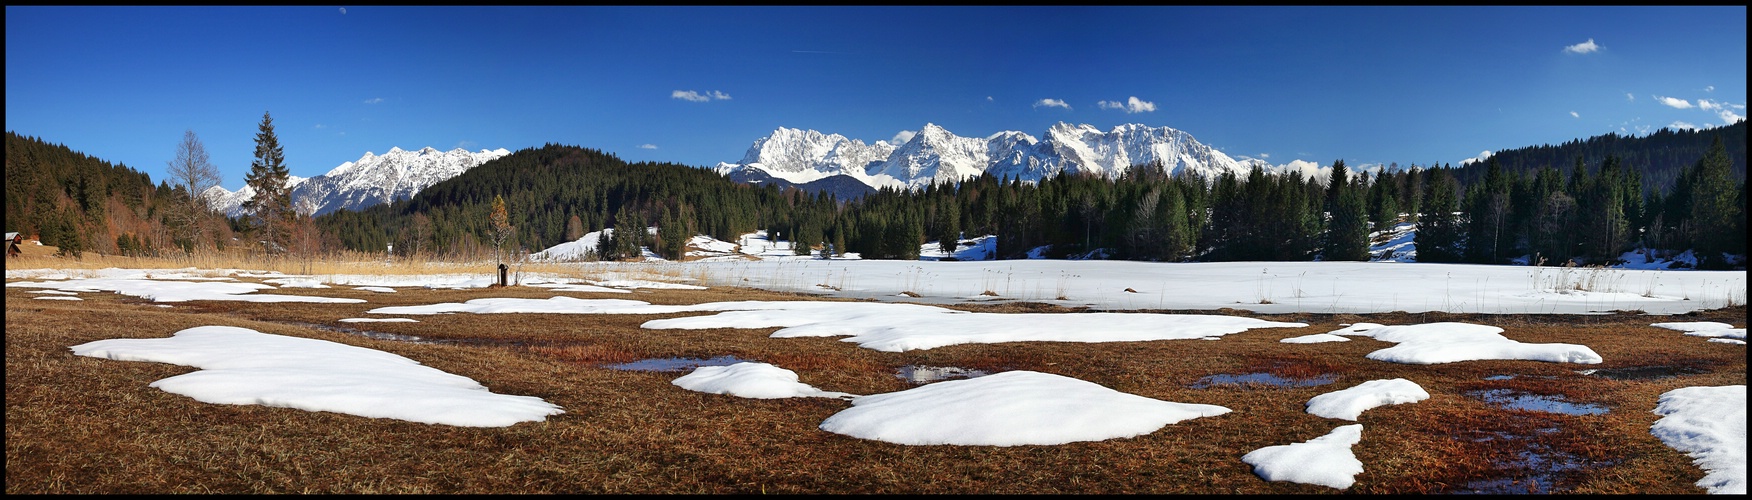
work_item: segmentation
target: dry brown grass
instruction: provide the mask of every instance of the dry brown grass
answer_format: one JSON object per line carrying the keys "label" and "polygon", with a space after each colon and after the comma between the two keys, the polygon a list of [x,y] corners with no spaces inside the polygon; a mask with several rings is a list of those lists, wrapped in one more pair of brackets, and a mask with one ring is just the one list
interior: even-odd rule
{"label": "dry brown grass", "polygon": [[[963,345],[897,353],[871,351],[833,338],[772,339],[772,329],[644,330],[640,323],[674,315],[462,314],[416,316],[420,323],[339,323],[373,308],[503,297],[629,298],[663,304],[737,300],[800,300],[801,295],[723,288],[699,291],[639,290],[632,294],[560,293],[529,287],[465,290],[407,289],[386,295],[340,288],[279,290],[275,293],[364,298],[364,304],[179,303],[168,309],[116,294],[82,292],[83,302],[34,300],[25,289],[6,289],[6,493],[1314,493],[1335,493],[1331,488],[1260,480],[1239,457],[1258,448],[1313,439],[1349,422],[1309,416],[1303,404],[1315,395],[1382,378],[1408,378],[1433,394],[1426,402],[1373,408],[1359,417],[1365,433],[1354,451],[1366,469],[1348,493],[1434,493],[1462,491],[1469,482],[1504,476],[1500,463],[1533,446],[1580,458],[1589,468],[1560,478],[1555,491],[1579,493],[1697,493],[1701,469],[1648,433],[1656,398],[1675,387],[1745,383],[1745,349],[1647,326],[1656,321],[1705,320],[1744,323],[1745,308],[1660,318],[1624,314],[1594,317],[1430,315],[1283,315],[1264,319],[1310,323],[1307,328],[1254,330],[1213,341],[1194,340],[1091,344],[1048,342]],[[707,358],[724,355],[776,364],[823,390],[870,394],[907,389],[894,372],[906,365],[953,366],[991,371],[1025,369],[1071,376],[1150,398],[1229,407],[1231,414],[1185,421],[1136,438],[1047,446],[902,446],[822,432],[815,426],[850,403],[828,398],[760,400],[685,391],[669,383],[682,373],[616,371],[603,364],[667,357]],[[154,380],[189,372],[189,367],[73,356],[67,347],[99,339],[160,337],[202,325],[228,325],[384,350],[478,381],[497,393],[539,396],[566,409],[564,414],[503,428],[465,428],[268,407],[206,404],[146,386]],[[1389,324],[1460,321],[1500,325],[1516,341],[1584,343],[1606,358],[1604,365],[1586,366],[1526,361],[1480,361],[1423,366],[1376,362],[1362,356],[1390,344],[1363,338],[1341,343],[1283,344],[1281,338],[1331,331],[1358,320]],[[1551,395],[1611,408],[1605,415],[1570,415],[1504,410],[1466,394],[1495,387]],[[1295,378],[1332,376],[1335,383],[1307,387],[1232,386],[1188,387],[1206,375],[1257,372]],[[1705,373],[1655,380],[1608,380],[1576,374],[1575,369],[1676,364],[1697,368]],[[1011,303],[957,307],[988,312],[1078,312],[1050,305]],[[337,327],[418,336],[436,343],[379,340],[323,328]]]}

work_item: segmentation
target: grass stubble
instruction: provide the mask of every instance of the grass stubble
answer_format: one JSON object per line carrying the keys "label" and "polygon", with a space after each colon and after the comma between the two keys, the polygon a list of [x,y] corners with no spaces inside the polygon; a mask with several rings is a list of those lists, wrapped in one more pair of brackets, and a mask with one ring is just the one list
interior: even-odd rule
{"label": "grass stubble", "polygon": [[[680,315],[458,314],[414,316],[420,323],[338,323],[377,307],[455,302],[484,297],[630,298],[665,305],[737,300],[822,300],[816,297],[748,289],[638,290],[631,294],[568,293],[530,287],[454,290],[405,289],[388,295],[339,287],[274,292],[367,299],[363,304],[188,302],[165,307],[113,293],[81,293],[82,302],[37,300],[26,289],[6,288],[6,493],[1267,493],[1436,493],[1466,491],[1477,480],[1544,476],[1549,491],[1568,493],[1700,493],[1701,468],[1648,433],[1659,394],[1679,387],[1745,384],[1745,348],[1647,326],[1658,321],[1744,321],[1745,307],[1663,317],[1626,314],[1587,317],[1462,315],[1440,313],[1352,315],[1218,313],[1309,323],[1309,327],[1259,329],[1211,340],[1112,343],[1034,342],[952,346],[897,353],[872,351],[834,338],[769,339],[772,329],[644,330],[643,321]],[[683,373],[612,370],[602,365],[651,358],[708,358],[725,355],[777,364],[820,389],[873,395],[914,387],[894,375],[903,365],[950,366],[991,371],[1026,369],[1075,377],[1125,392],[1168,401],[1226,406],[1232,413],[1184,421],[1138,437],[1050,446],[904,446],[827,433],[816,426],[851,403],[833,398],[751,399],[682,390],[669,382]],[[466,428],[261,406],[207,404],[146,386],[152,381],[192,371],[190,367],[74,356],[67,347],[100,339],[166,337],[180,329],[208,325],[236,326],[387,351],[478,381],[496,393],[535,396],[563,407],[566,413],[502,428]],[[1310,440],[1351,422],[1308,415],[1303,404],[1315,395],[1386,377],[1411,379],[1433,394],[1428,401],[1374,408],[1362,414],[1363,439],[1352,449],[1366,469],[1349,490],[1262,480],[1239,457],[1255,449]],[[1391,344],[1360,337],[1338,343],[1286,344],[1277,341],[1364,321],[1386,324],[1462,321],[1503,326],[1506,336],[1524,342],[1585,344],[1606,358],[1601,366],[1501,360],[1410,366],[1369,360],[1363,355]],[[1497,387],[1608,407],[1606,414],[1574,415],[1503,409],[1467,394]],[[1333,377],[1324,386],[1189,386],[1207,375],[1261,372],[1292,378]],[[1581,375],[1576,369],[1679,365],[1704,372],[1653,380],[1612,380]],[[1559,454],[1582,468],[1555,476],[1503,470],[1529,447]],[[954,306],[988,312],[1079,312],[1042,303]],[[380,340],[316,327],[310,324],[419,336],[433,343]]]}

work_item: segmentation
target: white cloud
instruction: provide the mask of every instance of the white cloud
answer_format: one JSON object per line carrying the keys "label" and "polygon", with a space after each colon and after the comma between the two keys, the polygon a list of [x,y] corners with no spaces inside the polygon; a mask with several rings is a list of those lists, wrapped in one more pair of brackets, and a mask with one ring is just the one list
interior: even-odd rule
{"label": "white cloud", "polygon": [[1591,37],[1585,42],[1572,45],[1564,47],[1564,52],[1582,54],[1599,51],[1600,46],[1595,43]]}
{"label": "white cloud", "polygon": [[1041,99],[1032,105],[1037,108],[1043,106],[1050,107],[1061,107],[1068,110],[1071,109],[1070,105],[1066,102],[1062,100],[1046,98],[1047,99]]}
{"label": "white cloud", "polygon": [[369,99],[362,101],[366,104],[375,104],[380,103],[384,101],[384,99],[380,97]]}
{"label": "white cloud", "polygon": [[916,131],[903,130],[896,133],[890,140],[890,144],[897,145],[904,144],[912,139],[916,135]]}
{"label": "white cloud", "polygon": [[1573,117],[1579,118],[1579,114],[1575,111],[1570,111],[1569,114]]}
{"label": "white cloud", "polygon": [[1718,114],[1724,122],[1726,124],[1730,125],[1745,120],[1744,116],[1729,110],[1723,109]]}
{"label": "white cloud", "polygon": [[723,92],[714,90],[707,93],[702,93],[691,90],[674,90],[671,95],[672,98],[685,100],[695,102],[707,102],[713,100],[730,100],[731,96]]}
{"label": "white cloud", "polygon": [[344,7],[340,7],[339,10],[340,13],[344,15],[345,13],[346,15],[346,10]]}
{"label": "white cloud", "polygon": [[1669,128],[1679,130],[1697,130],[1701,128],[1685,121],[1676,121],[1667,126]]}
{"label": "white cloud", "polygon": [[1268,159],[1270,158],[1270,154],[1268,153],[1260,153],[1259,156],[1264,159]]}
{"label": "white cloud", "polygon": [[643,149],[649,149],[654,150],[659,148],[655,144],[642,144],[636,147]]}
{"label": "white cloud", "polygon": [[1712,86],[1708,86],[1703,90],[1706,92],[1713,92],[1714,88],[1713,84]]}
{"label": "white cloud", "polygon": [[1475,157],[1466,159],[1461,161],[1461,165],[1466,165],[1468,164],[1482,162],[1486,160],[1494,154],[1493,151],[1485,150]]}
{"label": "white cloud", "polygon": [[1699,99],[1696,104],[1701,110],[1708,111],[1721,108],[1721,105],[1708,99]]}
{"label": "white cloud", "polygon": [[995,99],[991,96],[988,96],[987,98],[988,102],[993,102],[994,100]]}
{"label": "white cloud", "polygon": [[1156,107],[1154,103],[1140,100],[1139,98],[1133,96],[1123,103],[1112,101],[1102,101],[1098,102],[1098,106],[1102,109],[1123,109],[1128,113],[1151,112],[1155,111]]}
{"label": "white cloud", "polygon": [[324,125],[319,123],[314,125],[314,128],[319,129],[325,128],[324,127]]}
{"label": "white cloud", "polygon": [[1668,106],[1679,109],[1688,109],[1694,107],[1688,100],[1662,96],[1654,96],[1656,100]]}
{"label": "white cloud", "polygon": [[1626,95],[1628,101],[1630,101],[1634,102],[1635,99],[1633,94],[1627,92]]}

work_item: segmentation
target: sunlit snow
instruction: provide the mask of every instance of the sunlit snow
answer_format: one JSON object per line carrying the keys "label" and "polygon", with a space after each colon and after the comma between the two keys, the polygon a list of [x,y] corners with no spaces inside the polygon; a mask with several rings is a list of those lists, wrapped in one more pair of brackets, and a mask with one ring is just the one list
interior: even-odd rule
{"label": "sunlit snow", "polygon": [[1363,465],[1355,456],[1350,447],[1360,442],[1363,425],[1351,424],[1338,427],[1326,435],[1303,442],[1285,445],[1268,446],[1245,454],[1240,460],[1252,466],[1255,474],[1268,481],[1284,481],[1325,486],[1340,489],[1346,489],[1353,485],[1355,476],[1364,471]]}
{"label": "sunlit snow", "polygon": [[111,291],[120,294],[139,297],[157,302],[180,302],[196,300],[267,302],[359,303],[365,301],[360,299],[252,293],[264,289],[274,289],[271,285],[256,283],[205,281],[201,282],[122,278],[77,278],[64,281],[27,282],[7,282],[6,287],[46,288],[80,292]]}
{"label": "sunlit snow", "polygon": [[1651,428],[1651,432],[1669,446],[1690,456],[1707,474],[1695,484],[1714,494],[1747,494],[1747,388],[1744,384],[1714,387],[1691,387],[1676,389],[1662,394],[1653,412],[1662,416]]}
{"label": "sunlit snow", "polygon": [[647,329],[782,328],[770,335],[775,338],[829,336],[848,336],[841,340],[879,351],[901,351],[932,348],[958,344],[1032,341],[1111,342],[1210,338],[1256,328],[1296,328],[1308,326],[1302,323],[1275,322],[1235,316],[1149,313],[1015,314],[975,313],[919,304],[809,301],[751,301],[706,303],[693,305],[653,305],[641,301],[618,299],[583,299],[560,296],[544,299],[493,298],[420,306],[394,306],[368,310],[373,314],[507,313],[630,314],[663,314],[687,312],[720,312],[712,315],[653,320],[641,325]]}
{"label": "sunlit snow", "polygon": [[1402,378],[1394,379],[1371,380],[1350,388],[1322,394],[1311,398],[1306,404],[1306,412],[1317,416],[1354,421],[1366,410],[1385,405],[1412,403],[1430,398],[1429,393],[1416,383]]}
{"label": "sunlit snow", "polygon": [[690,373],[671,381],[674,385],[693,391],[761,399],[773,399],[799,397],[818,397],[849,398],[855,396],[849,393],[824,391],[800,382],[796,372],[766,363],[745,362],[724,366],[704,366],[696,368]]}
{"label": "sunlit snow", "polygon": [[238,327],[204,326],[179,331],[169,338],[99,340],[70,347],[74,354],[115,360],[160,362],[200,368],[194,372],[155,381],[150,386],[212,404],[253,404],[468,427],[501,427],[563,413],[559,407],[534,397],[494,394],[470,378],[443,372],[399,355],[321,340],[275,335]]}
{"label": "sunlit snow", "polygon": [[1369,353],[1365,357],[1375,360],[1411,364],[1436,364],[1475,360],[1512,359],[1587,364],[1597,364],[1604,360],[1587,346],[1559,343],[1533,344],[1519,342],[1500,335],[1502,328],[1492,326],[1452,322],[1388,326],[1370,323],[1358,323],[1330,334],[1365,336],[1398,345]]}
{"label": "sunlit snow", "polygon": [[830,416],[819,425],[822,430],[859,438],[908,445],[981,445],[994,446],[1049,445],[1140,436],[1180,421],[1225,414],[1231,410],[1220,406],[1171,402],[1120,392],[1089,382],[1065,376],[1029,371],[1011,371],[969,379],[938,382],[903,391],[852,398],[853,407]]}
{"label": "sunlit snow", "polygon": [[1655,323],[1650,326],[1685,332],[1685,335],[1691,336],[1708,337],[1712,340],[1737,340],[1743,345],[1746,334],[1746,327],[1736,328],[1729,324],[1724,323],[1703,321],[1704,322],[1675,322]]}

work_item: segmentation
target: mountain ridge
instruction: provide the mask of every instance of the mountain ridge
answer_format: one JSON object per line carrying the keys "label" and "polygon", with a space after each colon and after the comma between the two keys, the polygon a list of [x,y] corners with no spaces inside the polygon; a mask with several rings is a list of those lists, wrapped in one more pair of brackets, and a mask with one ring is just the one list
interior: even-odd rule
{"label": "mountain ridge", "polygon": [[[345,162],[321,175],[308,178],[290,176],[287,183],[294,204],[307,203],[317,216],[340,210],[353,210],[408,198],[431,185],[452,178],[489,161],[509,155],[510,151],[503,148],[470,152],[461,148],[443,151],[428,147],[413,152],[393,147],[381,156],[369,151],[355,161]],[[216,185],[205,192],[214,208],[232,218],[243,214],[242,203],[255,195],[254,189],[246,185],[234,192]]]}
{"label": "mountain ridge", "polygon": [[927,123],[904,143],[896,145],[882,140],[869,144],[837,134],[782,127],[754,142],[739,162],[721,162],[712,169],[723,175],[749,179],[777,179],[796,186],[843,174],[875,189],[890,188],[918,189],[933,183],[954,182],[988,173],[998,177],[1033,182],[1064,173],[1077,172],[1116,177],[1132,166],[1160,161],[1169,173],[1189,172],[1211,177],[1228,171],[1243,176],[1254,166],[1272,168],[1263,161],[1249,158],[1236,159],[1195,140],[1189,133],[1168,127],[1124,123],[1105,132],[1092,125],[1057,122],[1041,135],[1044,139],[1019,131],[1005,130],[982,138],[959,136],[934,123]]}

